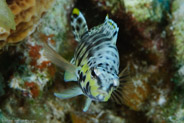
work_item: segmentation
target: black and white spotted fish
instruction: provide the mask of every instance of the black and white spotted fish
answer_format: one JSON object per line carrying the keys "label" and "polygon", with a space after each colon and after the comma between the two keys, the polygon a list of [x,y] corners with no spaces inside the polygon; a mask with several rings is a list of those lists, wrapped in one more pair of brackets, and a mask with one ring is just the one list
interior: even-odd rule
{"label": "black and white spotted fish", "polygon": [[[79,95],[83,95],[88,96],[83,111],[87,111],[87,110],[90,105],[92,101],[106,102],[110,99],[111,95],[119,86],[119,56],[118,51],[116,45],[117,38],[119,29],[117,25],[114,21],[110,19],[106,16],[104,23],[93,28],[89,30],[85,19],[81,12],[76,8],[74,8],[72,13],[71,20],[71,24],[73,33],[75,37],[76,41],[78,41],[78,47],[76,48],[74,56],[70,63],[63,58],[59,55],[46,44],[45,43],[46,52],[46,56],[54,63],[59,66],[66,71],[64,75],[64,79],[66,82],[71,81],[76,81],[79,85],[64,91],[61,93],[55,93],[55,96],[64,99],[74,97]],[[118,100],[118,97],[114,99]]]}

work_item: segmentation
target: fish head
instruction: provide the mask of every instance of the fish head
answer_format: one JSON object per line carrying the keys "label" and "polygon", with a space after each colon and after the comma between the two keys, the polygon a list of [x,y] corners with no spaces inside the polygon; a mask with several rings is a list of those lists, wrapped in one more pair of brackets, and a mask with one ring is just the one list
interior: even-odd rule
{"label": "fish head", "polygon": [[79,75],[81,77],[79,83],[79,84],[85,95],[93,100],[103,102],[105,102],[109,100],[114,89],[115,90],[119,85],[119,80],[118,76],[115,75],[108,72],[104,71],[104,69],[98,68],[92,68],[86,72]]}
{"label": "fish head", "polygon": [[91,73],[92,79],[94,79],[96,83],[96,84],[98,87],[96,91],[98,93],[98,97],[97,95],[99,101],[103,101],[104,102],[108,101],[111,96],[111,95],[113,91],[114,90],[118,88],[119,84],[119,80],[118,76],[117,76],[114,74],[106,71],[105,69],[101,68],[94,68]]}

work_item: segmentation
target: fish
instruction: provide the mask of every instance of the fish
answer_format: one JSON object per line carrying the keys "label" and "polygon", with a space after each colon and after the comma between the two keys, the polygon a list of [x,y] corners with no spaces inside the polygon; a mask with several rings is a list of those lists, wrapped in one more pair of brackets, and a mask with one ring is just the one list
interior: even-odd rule
{"label": "fish", "polygon": [[120,62],[118,50],[116,46],[117,39],[119,30],[119,28],[115,22],[111,19],[107,15],[103,23],[90,29],[88,29],[87,23],[83,15],[78,8],[74,8],[71,15],[71,27],[75,40],[79,43],[75,50],[74,56],[70,62],[61,56],[55,51],[46,43],[44,43],[45,55],[50,61],[58,66],[65,71],[64,76],[64,81],[69,82],[73,81],[77,82],[77,85],[63,91],[59,93],[54,93],[55,96],[61,99],[66,99],[81,95],[85,95],[87,97],[83,111],[86,112],[89,108],[92,101],[102,102],[106,102],[112,97],[116,102],[121,103],[122,101],[118,89],[121,85],[120,80],[125,77],[125,70],[119,74],[119,70]]}

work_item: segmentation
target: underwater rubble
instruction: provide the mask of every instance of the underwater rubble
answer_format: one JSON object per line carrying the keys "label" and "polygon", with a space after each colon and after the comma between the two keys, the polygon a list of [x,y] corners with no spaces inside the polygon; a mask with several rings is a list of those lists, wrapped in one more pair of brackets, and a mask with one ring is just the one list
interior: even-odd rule
{"label": "underwater rubble", "polygon": [[[182,0],[94,0],[2,0],[0,2],[0,39],[0,64],[0,123],[15,122],[36,122],[41,123],[45,122],[52,123],[114,123],[184,123],[184,118],[184,47],[183,45],[184,41],[184,1]],[[63,71],[53,64],[45,56],[41,40],[45,41],[56,51],[69,61],[72,59],[77,43],[74,38],[70,24],[70,15],[74,7],[77,7],[84,15],[87,21],[89,28],[91,28],[102,23],[107,15],[118,24],[119,30],[117,42],[117,46],[120,57],[120,71],[126,67],[129,75],[127,81],[133,83],[133,85],[123,87],[128,93],[125,101],[123,105],[117,104],[112,100],[105,103],[93,102],[87,112],[82,111],[86,97],[82,96],[75,97],[70,99],[62,100],[54,96],[54,92],[59,92],[77,84],[72,81],[66,84],[63,79]],[[7,17],[2,19],[7,10]],[[7,20],[8,24],[4,24]],[[124,91],[120,92],[124,95]]]}

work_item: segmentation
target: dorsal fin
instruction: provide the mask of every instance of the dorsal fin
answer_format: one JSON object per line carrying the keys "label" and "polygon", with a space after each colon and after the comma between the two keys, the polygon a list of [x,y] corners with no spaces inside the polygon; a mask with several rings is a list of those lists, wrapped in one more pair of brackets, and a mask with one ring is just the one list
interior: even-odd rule
{"label": "dorsal fin", "polygon": [[89,35],[93,35],[95,33],[102,33],[107,34],[108,38],[111,38],[113,44],[116,44],[118,34],[119,30],[119,29],[116,23],[111,19],[109,19],[108,15],[107,15],[104,21],[105,22],[101,24],[90,29],[88,32]]}
{"label": "dorsal fin", "polygon": [[71,19],[71,25],[73,33],[75,37],[75,40],[79,42],[81,40],[81,36],[86,32],[88,31],[88,27],[85,19],[83,15],[79,10],[80,9],[74,8],[72,12]]}
{"label": "dorsal fin", "polygon": [[116,23],[111,19],[110,20],[108,15],[107,15],[104,22],[103,27],[105,27],[106,32],[110,34],[112,38],[112,41],[115,45],[116,43],[118,34],[119,30],[119,29]]}

